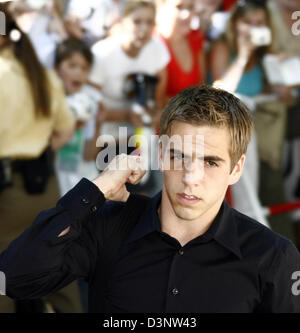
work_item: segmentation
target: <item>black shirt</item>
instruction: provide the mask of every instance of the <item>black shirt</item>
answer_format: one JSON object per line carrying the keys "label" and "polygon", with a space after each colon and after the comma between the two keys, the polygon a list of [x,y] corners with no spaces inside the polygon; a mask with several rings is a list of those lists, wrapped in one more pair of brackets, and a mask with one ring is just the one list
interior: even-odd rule
{"label": "black shirt", "polygon": [[[148,313],[179,312],[183,313],[234,312],[300,312],[300,285],[295,278],[295,272],[300,271],[300,256],[294,245],[288,240],[255,221],[233,209],[224,201],[217,216],[207,231],[202,235],[192,240],[182,247],[176,239],[161,231],[161,226],[157,211],[161,198],[160,193],[151,199],[140,219],[124,240],[117,263],[115,266],[106,297],[106,311],[111,313],[116,312],[139,312]],[[7,295],[14,298],[30,298],[41,297],[64,286],[75,279],[82,278],[88,279],[95,272],[101,272],[101,267],[97,269],[97,259],[106,230],[102,226],[101,221],[117,214],[123,203],[106,203],[103,195],[93,183],[84,179],[61,199],[55,208],[40,213],[33,225],[29,228],[0,255],[0,270],[6,274],[7,282]],[[57,237],[67,226],[71,226],[70,232],[64,236]],[[94,275],[92,289],[95,284],[100,278]]]}

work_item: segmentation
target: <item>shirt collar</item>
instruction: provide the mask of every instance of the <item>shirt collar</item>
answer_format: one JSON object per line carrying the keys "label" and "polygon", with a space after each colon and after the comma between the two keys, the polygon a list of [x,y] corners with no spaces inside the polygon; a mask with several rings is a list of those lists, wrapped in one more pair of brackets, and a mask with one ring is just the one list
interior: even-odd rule
{"label": "shirt collar", "polygon": [[[203,235],[205,240],[215,239],[220,244],[233,253],[241,259],[242,255],[240,250],[237,231],[236,221],[232,209],[225,200],[224,200],[216,217],[207,231]],[[156,231],[161,232],[161,224],[157,210],[161,201],[162,192],[161,191],[150,200],[144,212],[135,226],[130,233],[124,243],[127,244],[137,240],[152,232]]]}
{"label": "shirt collar", "polygon": [[141,238],[146,235],[154,231],[161,231],[161,226],[160,221],[157,210],[161,201],[161,197],[162,193],[161,191],[158,193],[152,198],[151,199],[146,207],[145,211],[141,216],[138,222],[132,230],[127,238],[125,242],[126,244],[134,241]]}
{"label": "shirt collar", "polygon": [[229,206],[227,202],[224,200],[221,207],[216,219],[220,218],[220,223],[219,223],[215,234],[214,239],[241,259],[242,259],[242,256],[239,244],[238,234],[236,222],[236,219],[233,213],[233,209]]}

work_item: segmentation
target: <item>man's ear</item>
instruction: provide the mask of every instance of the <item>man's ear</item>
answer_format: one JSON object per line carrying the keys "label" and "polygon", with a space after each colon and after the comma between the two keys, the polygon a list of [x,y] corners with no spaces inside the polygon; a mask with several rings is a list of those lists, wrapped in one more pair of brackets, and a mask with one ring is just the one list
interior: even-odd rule
{"label": "man's ear", "polygon": [[243,154],[240,158],[239,160],[234,167],[230,175],[230,176],[229,184],[227,185],[232,185],[236,183],[240,178],[242,174],[242,173],[246,158],[245,154]]}

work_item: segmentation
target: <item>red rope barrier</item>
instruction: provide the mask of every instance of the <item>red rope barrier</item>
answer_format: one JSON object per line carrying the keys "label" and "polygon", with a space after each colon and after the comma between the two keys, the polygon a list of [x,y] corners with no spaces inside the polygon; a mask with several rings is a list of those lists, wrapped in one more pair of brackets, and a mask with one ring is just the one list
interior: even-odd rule
{"label": "red rope barrier", "polygon": [[300,209],[300,201],[296,201],[298,202],[287,203],[276,205],[272,205],[268,207],[269,211],[269,215],[274,215],[284,213],[298,209]]}

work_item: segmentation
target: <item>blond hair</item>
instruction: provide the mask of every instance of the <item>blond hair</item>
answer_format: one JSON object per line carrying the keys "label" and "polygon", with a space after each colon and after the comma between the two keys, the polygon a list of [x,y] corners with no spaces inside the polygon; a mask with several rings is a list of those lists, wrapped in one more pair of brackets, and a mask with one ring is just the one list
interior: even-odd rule
{"label": "blond hair", "polygon": [[164,109],[160,121],[160,135],[170,135],[171,127],[174,121],[177,121],[201,126],[222,127],[229,130],[231,140],[229,149],[229,153],[231,160],[231,171],[244,153],[246,153],[253,129],[253,122],[246,106],[237,98],[229,92],[206,85],[201,85],[185,89],[170,100]]}

